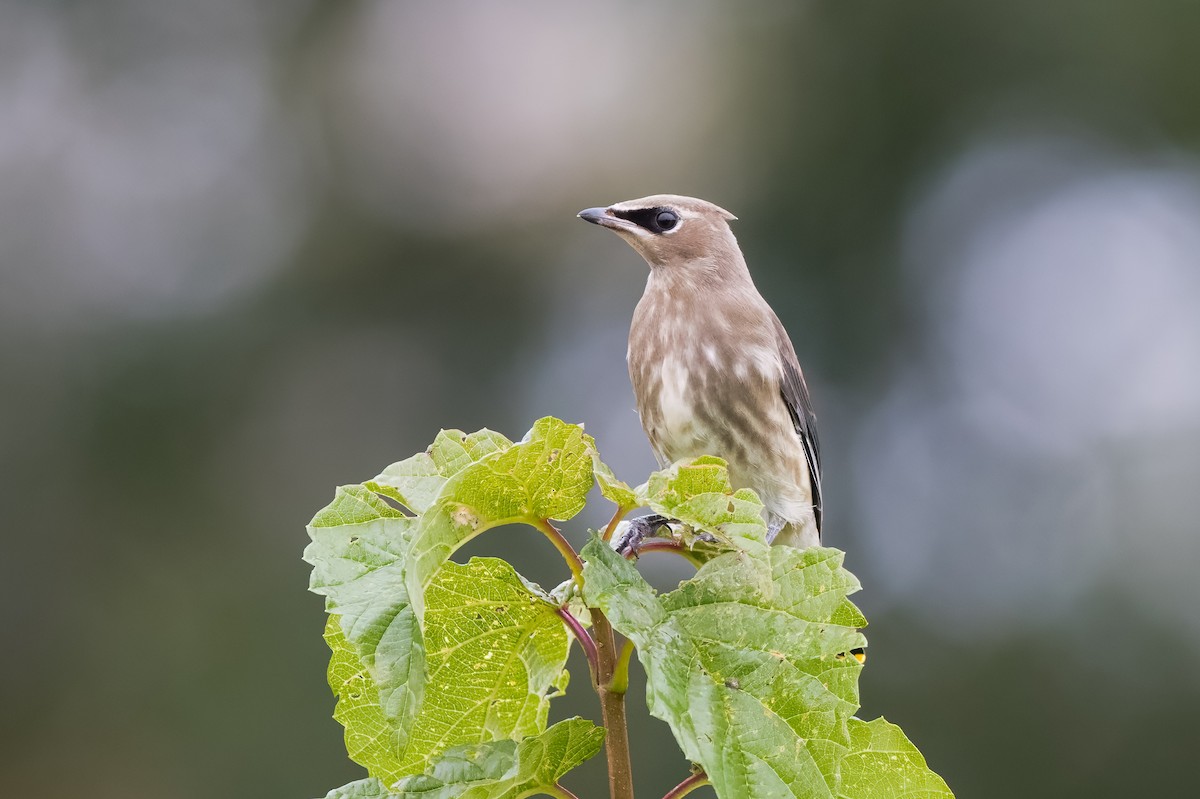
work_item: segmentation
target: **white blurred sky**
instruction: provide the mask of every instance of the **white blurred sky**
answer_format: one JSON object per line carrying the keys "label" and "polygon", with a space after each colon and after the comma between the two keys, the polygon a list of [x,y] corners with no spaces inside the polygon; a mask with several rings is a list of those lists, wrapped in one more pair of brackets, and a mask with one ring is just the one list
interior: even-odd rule
{"label": "white blurred sky", "polygon": [[[1136,598],[1158,604],[1145,589],[1173,570],[1169,563],[1200,563],[1196,492],[1177,489],[1200,478],[1200,174],[1196,162],[1170,151],[1148,161],[1132,161],[1082,135],[1012,135],[988,131],[951,161],[916,195],[904,237],[910,297],[928,332],[859,430],[855,459],[858,495],[867,541],[863,553],[881,580],[873,587],[921,607],[931,619],[950,622],[991,617],[995,633],[1031,622],[1056,623],[1101,583],[1115,581]],[[1188,600],[1175,608],[1181,622],[1197,629],[1190,610],[1200,598],[1200,585],[1190,578],[1178,586]],[[1166,441],[1191,442],[1182,453]]]}
{"label": "white blurred sky", "polygon": [[[5,235],[0,240],[0,310],[29,330],[88,328],[117,319],[163,319],[218,310],[279,273],[307,218],[307,182],[289,128],[298,123],[286,116],[271,88],[264,29],[256,9],[224,0],[204,13],[154,13],[153,4],[118,3],[93,19],[85,12],[75,22],[92,27],[94,48],[80,48],[70,18],[32,4],[0,5],[0,215],[5,219]],[[140,28],[159,37],[161,47],[125,63],[117,52],[105,52],[106,32],[118,30],[135,15]],[[217,48],[207,36],[214,26],[228,33]]]}
{"label": "white blurred sky", "polygon": [[[21,334],[85,335],[105,325],[200,316],[233,306],[281,275],[313,216],[311,187],[337,170],[340,189],[386,226],[445,238],[553,218],[570,227],[576,207],[707,185],[723,187],[720,203],[735,207],[768,164],[749,145],[748,121],[739,114],[739,58],[730,51],[717,4],[616,2],[600,5],[365,2],[339,18],[303,84],[304,100],[290,103],[268,58],[279,31],[299,23],[305,4],[290,4],[289,18],[229,0],[157,13],[155,3],[128,0],[98,16],[54,14],[34,4],[0,4],[0,308],[6,328]],[[844,504],[829,515],[853,529],[856,561],[872,574],[879,597],[919,607],[934,624],[981,614],[1013,623],[1049,606],[1061,614],[1103,582],[1163,579],[1194,607],[1200,590],[1181,565],[1198,559],[1194,482],[1200,469],[1200,164],[1168,149],[1135,159],[1091,134],[1032,118],[1021,128],[983,128],[913,186],[896,257],[906,265],[904,295],[922,330],[870,407],[825,409],[826,440],[846,466],[829,494]],[[646,273],[632,252],[583,228],[563,235],[547,280],[555,297],[533,376],[516,375],[504,390],[521,397],[529,419],[548,413],[586,421],[621,474],[636,481],[653,465],[635,418],[623,363],[625,331]],[[242,466],[269,473],[286,465],[296,431],[313,429],[341,402],[336,392],[297,398],[320,364],[359,364],[345,346],[327,342],[280,365],[234,453],[261,453]],[[117,31],[135,17],[159,43],[130,61],[104,49],[106,25]],[[848,394],[845,386],[829,385],[817,408]],[[79,25],[96,25],[88,48],[74,40]]]}

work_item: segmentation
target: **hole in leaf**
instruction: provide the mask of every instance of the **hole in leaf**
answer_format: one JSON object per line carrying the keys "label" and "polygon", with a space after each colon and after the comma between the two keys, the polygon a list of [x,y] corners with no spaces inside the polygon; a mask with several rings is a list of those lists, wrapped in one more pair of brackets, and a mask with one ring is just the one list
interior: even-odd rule
{"label": "hole in leaf", "polygon": [[410,517],[414,517],[419,515],[415,510],[408,507],[394,497],[384,494],[376,492],[376,496],[384,502],[388,506]]}

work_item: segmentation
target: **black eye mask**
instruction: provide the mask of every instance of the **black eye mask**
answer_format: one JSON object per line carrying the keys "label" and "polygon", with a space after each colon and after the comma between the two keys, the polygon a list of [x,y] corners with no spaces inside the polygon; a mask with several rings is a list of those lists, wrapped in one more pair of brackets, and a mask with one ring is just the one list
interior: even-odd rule
{"label": "black eye mask", "polygon": [[679,217],[677,213],[670,208],[654,207],[644,209],[622,210],[615,209],[610,212],[615,216],[635,224],[649,231],[657,234],[665,232],[674,228],[678,225]]}

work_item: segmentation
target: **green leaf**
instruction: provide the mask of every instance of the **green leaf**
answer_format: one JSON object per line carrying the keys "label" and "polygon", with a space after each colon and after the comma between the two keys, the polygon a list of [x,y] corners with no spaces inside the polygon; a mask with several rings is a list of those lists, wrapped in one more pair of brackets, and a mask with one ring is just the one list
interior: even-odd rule
{"label": "green leaf", "polygon": [[415,513],[423,513],[436,498],[445,482],[446,478],[439,470],[428,452],[422,452],[389,466],[372,480],[363,485],[371,491],[395,500]]}
{"label": "green leaf", "polygon": [[343,634],[337,616],[329,616],[324,637],[332,652],[328,673],[328,682],[338,700],[333,716],[345,729],[345,740],[348,756],[355,762],[367,768],[369,774],[381,778],[389,785],[403,775],[398,769],[398,754],[403,747],[404,737],[390,722],[379,705],[377,688],[371,674]]}
{"label": "green leaf", "polygon": [[592,437],[586,435],[585,439],[591,456],[595,478],[603,496],[625,510],[639,507],[645,504],[644,499],[630,486],[616,477],[609,466],[602,461],[598,450]]}
{"label": "green leaf", "polygon": [[541,734],[518,741],[502,741],[454,747],[429,767],[425,774],[404,778],[390,792],[382,781],[373,778],[354,782],[330,792],[325,799],[508,799],[519,796],[531,796],[542,790],[553,788],[562,776],[597,753],[603,744],[604,731],[589,721],[573,718],[556,724]]}
{"label": "green leaf", "polygon": [[496,558],[474,558],[465,565],[448,562],[440,569],[426,591],[424,623],[428,678],[425,701],[413,724],[400,767],[401,774],[421,773],[427,761],[453,744],[524,737],[546,729],[550,697],[565,690],[567,673],[564,669],[569,652],[569,637],[555,606],[530,591],[510,564]]}
{"label": "green leaf", "polygon": [[448,476],[455,474],[467,466],[482,459],[488,455],[511,448],[512,444],[505,436],[485,428],[468,435],[457,429],[441,431],[428,450],[431,457],[441,474]]}
{"label": "green leaf", "polygon": [[519,738],[545,730],[550,698],[565,689],[569,638],[554,606],[530,591],[509,563],[493,558],[475,558],[465,565],[448,563],[436,574],[426,594],[427,609],[422,627],[427,648],[427,688],[418,712],[403,733],[391,724],[380,707],[377,689],[369,672],[342,634],[335,617],[331,617],[325,636],[333,652],[329,672],[329,683],[339,700],[334,716],[344,726],[348,755],[389,786],[402,776],[421,773],[429,761],[454,744]]}
{"label": "green leaf", "polygon": [[[427,550],[423,570],[409,568],[412,539],[420,530],[455,522],[453,494],[443,499],[435,525],[428,525],[429,517],[407,517],[366,486],[339,487],[333,502],[317,514],[308,527],[312,540],[303,557],[314,567],[309,589],[326,597],[327,611],[340,615],[342,631],[376,681],[384,714],[403,730],[407,730],[424,695],[425,669],[420,620],[425,586],[439,567],[470,536],[432,535],[441,547],[431,556]],[[485,430],[468,435],[454,430],[441,432],[427,451],[428,461],[419,456],[391,467],[392,491],[389,495],[418,509],[427,504],[430,471],[453,478],[483,458],[494,458],[517,449],[501,435]],[[556,441],[583,434],[581,428],[554,420],[542,420],[529,437],[540,444],[534,433],[545,430],[556,435]],[[474,482],[464,477],[455,485],[472,487]],[[438,492],[445,496],[445,480]]]}
{"label": "green leaf", "polygon": [[689,497],[707,493],[732,493],[732,487],[728,477],[727,464],[723,459],[713,456],[702,456],[698,458],[678,462],[665,469],[652,473],[645,487],[645,493],[652,499],[674,505]]}
{"label": "green leaf", "polygon": [[369,778],[356,781],[332,790],[326,795],[325,799],[386,799],[389,795],[387,788],[381,781],[375,778]]}
{"label": "green leaf", "polygon": [[449,751],[423,775],[404,779],[395,787],[394,799],[506,799],[553,787],[562,776],[597,753],[603,744],[604,731],[587,720],[576,718],[557,723],[539,735],[526,738],[519,742],[505,741],[457,747]]}
{"label": "green leaf", "polygon": [[[569,639],[555,606],[500,560],[476,559],[464,566],[447,562],[450,555],[473,535],[496,524],[555,516],[568,517],[581,509],[593,478],[582,427],[544,418],[519,445],[487,430],[465,436],[459,431],[442,431],[427,452],[393,465],[368,485],[343,487],[310,524],[305,559],[314,566],[309,588],[323,596],[337,624],[326,633],[332,650],[330,680],[339,702],[335,715],[345,726],[350,756],[389,785],[401,776],[421,773],[429,760],[453,745],[519,738],[546,729],[549,698],[565,689]],[[380,493],[423,515],[408,516],[388,503]],[[497,514],[497,508],[515,500],[519,514]],[[506,494],[492,491],[499,484],[516,489]]]}
{"label": "green leaf", "polygon": [[328,528],[366,523],[381,518],[403,518],[404,514],[394,508],[366,487],[359,485],[337,487],[333,502],[318,512],[310,523],[309,528]]}
{"label": "green leaf", "polygon": [[409,598],[403,566],[417,519],[405,516],[361,485],[339,488],[332,504],[317,514],[308,529],[311,541],[303,556],[313,567],[309,589],[326,597],[326,610],[339,616],[342,632],[375,681],[383,713],[401,730],[408,728],[423,693],[424,656],[418,621]]}
{"label": "green leaf", "polygon": [[365,485],[370,490],[394,499],[417,514],[424,513],[434,502],[448,478],[470,464],[490,454],[510,447],[513,443],[499,433],[484,429],[468,435],[459,430],[442,430],[427,451],[391,465]]}
{"label": "green leaf", "polygon": [[699,531],[707,532],[732,545],[743,548],[766,543],[766,528],[763,517],[763,506],[755,493],[748,489],[735,491],[730,483],[725,462],[719,458],[706,456],[678,464],[653,474],[641,490],[645,494],[644,503],[657,513],[684,523]]}
{"label": "green leaf", "polygon": [[548,417],[538,421],[520,443],[466,467],[453,478],[446,491],[458,505],[468,507],[481,522],[490,526],[511,522],[541,519],[570,519],[583,508],[593,481],[592,466],[582,427]]}
{"label": "green leaf", "polygon": [[828,549],[757,548],[722,554],[703,566],[694,578],[659,598],[632,565],[595,538],[585,549],[585,599],[604,610],[614,627],[633,640],[647,675],[647,701],[652,714],[668,722],[687,758],[702,765],[720,797],[834,797],[836,765],[852,745],[847,722],[858,705],[857,677],[862,666],[847,652],[866,643],[855,627],[866,622],[846,597],[858,588],[857,580],[841,567],[842,553]]}
{"label": "green leaf", "polygon": [[[604,732],[579,718],[546,729],[549,699],[565,689],[569,635],[558,615],[562,600],[581,601],[573,580],[556,600],[522,579],[505,561],[480,557],[460,566],[448,559],[473,536],[499,525],[571,518],[581,510],[593,481],[619,506],[643,505],[684,523],[677,535],[705,549],[697,576],[659,597],[631,564],[596,538],[587,545],[582,601],[604,610],[615,628],[634,641],[648,678],[647,700],[652,713],[667,721],[688,758],[702,765],[720,797],[824,797],[828,799],[941,799],[952,795],[899,730],[883,720],[857,720],[859,662],[847,653],[866,642],[858,630],[866,621],[847,597],[859,588],[836,550],[767,547],[761,504],[752,491],[733,491],[724,462],[710,457],[673,465],[634,490],[613,475],[582,428],[547,417],[516,445],[492,432],[442,431],[427,451],[392,465],[367,484],[343,487],[310,524],[311,589],[327,598],[330,685],[339,699],[334,716],[345,726],[347,750],[371,775],[328,794],[336,799],[514,799],[551,789],[564,773],[599,750]],[[715,545],[695,541],[696,531],[716,535]]]}
{"label": "green leaf", "polygon": [[507,562],[494,558],[474,558],[465,565],[446,563],[436,574],[426,592],[426,612],[423,626],[426,649],[425,701],[404,727],[395,726],[379,705],[380,696],[372,675],[343,635],[336,617],[331,617],[324,636],[332,651],[328,681],[339,701],[334,716],[346,729],[346,745],[350,758],[389,786],[403,775],[420,774],[432,757],[457,744],[524,737],[545,730],[551,697],[565,690],[568,673],[565,668],[570,642],[556,606],[531,591]]}
{"label": "green leaf", "polygon": [[942,799],[953,797],[946,783],[936,774],[929,769],[923,757],[898,727],[880,718],[867,722],[852,718],[849,722],[851,741],[850,750],[842,760],[840,766],[840,782],[837,796],[841,799]]}
{"label": "green leaf", "polygon": [[548,417],[538,421],[520,443],[493,453],[464,468],[447,481],[435,505],[423,516],[413,539],[408,576],[409,591],[420,600],[421,587],[453,552],[475,536],[496,526],[512,523],[535,523],[545,519],[570,519],[583,508],[593,481],[592,465],[582,427]]}

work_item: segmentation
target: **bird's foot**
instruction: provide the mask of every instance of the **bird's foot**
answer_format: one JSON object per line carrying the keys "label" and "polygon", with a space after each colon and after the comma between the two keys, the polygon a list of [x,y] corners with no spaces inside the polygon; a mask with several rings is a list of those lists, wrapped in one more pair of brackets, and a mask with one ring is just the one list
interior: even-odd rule
{"label": "bird's foot", "polygon": [[655,537],[662,528],[666,527],[669,532],[671,520],[664,516],[655,514],[635,518],[622,523],[617,529],[613,539],[613,546],[616,551],[623,556],[628,557],[637,555],[642,543],[645,539]]}
{"label": "bird's foot", "polygon": [[635,557],[639,555],[647,539],[661,538],[667,540],[662,544],[654,548],[676,548],[687,549],[695,542],[716,543],[716,537],[709,533],[699,532],[689,539],[691,528],[676,520],[655,513],[622,522],[618,527],[613,537],[613,547],[620,554],[626,557]]}

